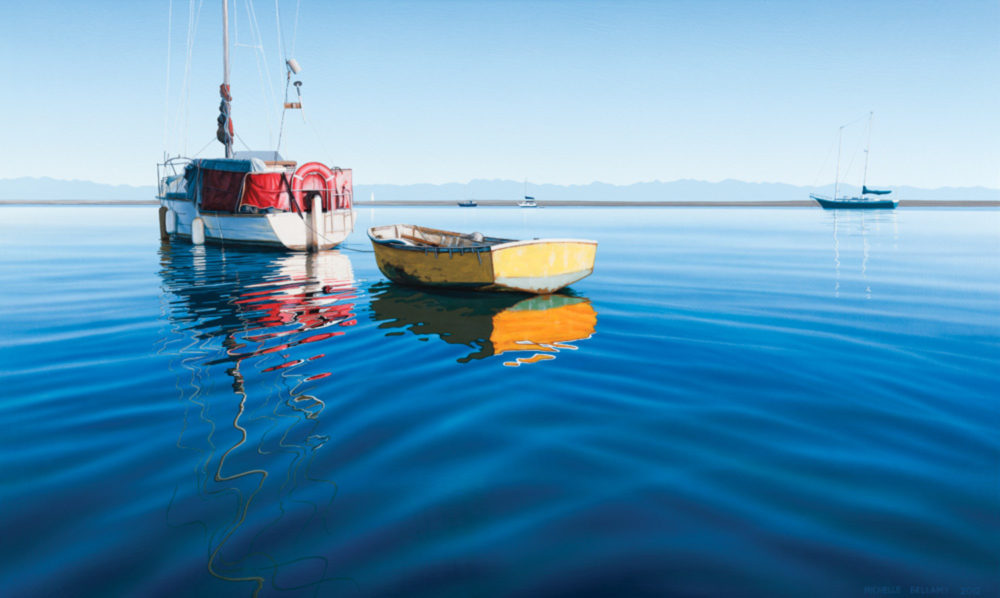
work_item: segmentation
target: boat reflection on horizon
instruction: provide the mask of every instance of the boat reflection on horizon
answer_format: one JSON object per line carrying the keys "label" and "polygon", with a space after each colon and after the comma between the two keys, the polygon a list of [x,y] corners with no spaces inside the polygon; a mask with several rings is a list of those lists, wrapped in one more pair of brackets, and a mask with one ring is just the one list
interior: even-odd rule
{"label": "boat reflection on horizon", "polygon": [[590,338],[595,332],[597,314],[589,300],[583,297],[565,294],[528,296],[514,293],[436,292],[390,283],[377,283],[370,288],[372,316],[381,329],[389,330],[386,336],[396,335],[405,329],[418,336],[433,335],[450,344],[464,345],[476,350],[456,360],[463,363],[511,353],[520,354],[502,363],[509,367],[554,359],[559,350],[576,350],[574,342]]}

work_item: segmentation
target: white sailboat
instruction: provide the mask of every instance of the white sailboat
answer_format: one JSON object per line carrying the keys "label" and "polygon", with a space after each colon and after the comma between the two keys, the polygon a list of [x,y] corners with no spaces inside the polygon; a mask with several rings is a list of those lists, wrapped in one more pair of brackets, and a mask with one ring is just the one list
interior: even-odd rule
{"label": "white sailboat", "polygon": [[867,187],[868,160],[869,156],[871,136],[871,128],[873,112],[869,112],[868,139],[865,151],[865,163],[862,184],[862,192],[858,197],[839,196],[839,182],[841,147],[843,130],[847,125],[840,126],[838,133],[838,147],[837,170],[835,177],[834,197],[815,194],[810,194],[810,198],[814,200],[825,209],[895,209],[899,201],[880,197],[890,194],[892,190],[871,189]]}
{"label": "white sailboat", "polygon": [[[231,112],[228,0],[223,0],[223,82],[220,88],[221,101],[216,138],[225,146],[225,158],[205,159],[175,157],[158,164],[158,199],[160,203],[160,233],[162,238],[179,237],[197,243],[234,243],[277,247],[295,250],[315,250],[332,248],[341,243],[352,232],[356,218],[353,208],[353,190],[352,171],[312,161],[299,165],[294,161],[283,160],[277,151],[233,151],[234,130]],[[287,92],[292,76],[302,70],[294,58],[287,58],[286,110],[301,109],[300,81],[293,82],[300,101],[288,102]]]}
{"label": "white sailboat", "polygon": [[524,208],[532,208],[539,207],[534,197],[527,195],[527,182],[525,179],[524,188],[524,193],[522,201],[518,202],[518,206]]}

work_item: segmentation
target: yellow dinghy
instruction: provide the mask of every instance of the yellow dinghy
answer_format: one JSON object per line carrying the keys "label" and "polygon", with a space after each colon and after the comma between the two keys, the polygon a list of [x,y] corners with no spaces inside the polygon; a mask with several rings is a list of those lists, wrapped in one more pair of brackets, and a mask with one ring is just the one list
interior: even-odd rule
{"label": "yellow dinghy", "polygon": [[538,239],[523,241],[490,237],[478,233],[464,234],[412,225],[397,224],[370,228],[367,233],[372,242],[378,267],[388,279],[404,284],[484,290],[504,290],[540,294],[552,293],[593,273],[597,241],[572,239]]}

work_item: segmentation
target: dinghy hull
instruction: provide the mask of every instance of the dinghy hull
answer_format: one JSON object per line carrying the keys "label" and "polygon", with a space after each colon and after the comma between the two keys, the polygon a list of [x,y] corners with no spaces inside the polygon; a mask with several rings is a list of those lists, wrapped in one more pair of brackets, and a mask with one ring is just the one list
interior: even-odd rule
{"label": "dinghy hull", "polygon": [[372,242],[378,267],[387,278],[402,284],[437,287],[450,287],[489,291],[513,291],[537,294],[553,293],[590,275],[593,270],[597,245],[595,241],[571,239],[541,239],[521,241],[481,237],[483,241],[475,241],[468,235],[408,225],[391,225],[369,229],[369,236]]}

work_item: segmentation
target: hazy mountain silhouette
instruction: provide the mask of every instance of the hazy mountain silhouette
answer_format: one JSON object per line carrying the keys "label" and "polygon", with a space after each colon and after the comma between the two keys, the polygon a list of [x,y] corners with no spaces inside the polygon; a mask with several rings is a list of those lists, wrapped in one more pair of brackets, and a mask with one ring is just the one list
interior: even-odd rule
{"label": "hazy mountain silhouette", "polygon": [[[751,183],[734,180],[711,182],[683,179],[669,182],[656,181],[619,185],[597,182],[579,185],[527,184],[527,193],[542,202],[575,201],[751,201],[806,200],[810,191],[832,195],[833,185],[814,188],[778,183]],[[519,201],[524,194],[524,181],[478,179],[465,183],[393,185],[360,183],[355,186],[355,200],[366,203],[374,192],[376,201],[457,201],[466,199]],[[0,200],[91,200],[122,201],[153,200],[155,193],[155,186],[108,185],[86,181],[28,177],[0,179]],[[982,187],[946,187],[934,189],[885,185],[894,190],[893,198],[910,200],[1000,200],[1000,190]],[[841,193],[856,194],[860,189],[850,185],[841,185]]]}

